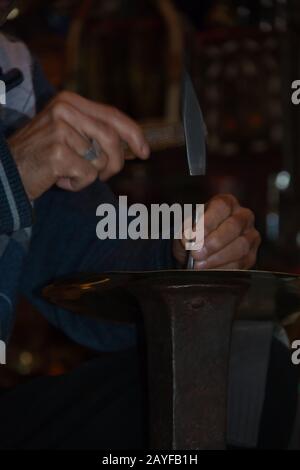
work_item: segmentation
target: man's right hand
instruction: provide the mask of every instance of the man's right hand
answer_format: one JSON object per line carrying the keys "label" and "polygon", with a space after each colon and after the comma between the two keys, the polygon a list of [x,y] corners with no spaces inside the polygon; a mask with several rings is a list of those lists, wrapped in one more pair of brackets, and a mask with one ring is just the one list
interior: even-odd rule
{"label": "man's right hand", "polygon": [[[125,142],[136,156],[142,159],[148,158],[150,153],[148,145],[139,126],[128,117],[116,109],[102,104],[95,103],[70,92],[62,92],[39,114],[23,128],[17,132],[8,140],[8,145],[17,165],[26,193],[32,202],[55,184],[59,187],[71,191],[79,191],[95,181],[99,177],[104,182],[123,168],[125,157],[122,142]],[[90,162],[83,158],[92,145],[94,140],[101,149],[101,156]]]}

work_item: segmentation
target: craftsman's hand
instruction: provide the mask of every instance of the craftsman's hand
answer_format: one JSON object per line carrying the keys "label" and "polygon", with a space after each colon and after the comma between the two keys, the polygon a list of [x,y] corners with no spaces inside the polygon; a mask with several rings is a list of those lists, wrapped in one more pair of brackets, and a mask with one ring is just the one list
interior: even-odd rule
{"label": "craftsman's hand", "polygon": [[[192,251],[195,269],[250,269],[256,262],[257,251],[261,241],[260,236],[254,226],[254,214],[248,209],[242,208],[234,197],[230,195],[219,195],[210,200],[206,206],[204,217],[204,247],[199,251]],[[176,259],[183,268],[186,264],[188,255],[191,252],[185,250],[185,244],[186,240],[174,240],[174,255]]]}
{"label": "craftsman's hand", "polygon": [[[71,191],[77,191],[87,186],[97,179],[106,180],[121,170],[124,164],[124,141],[134,154],[142,159],[149,158],[149,148],[141,130],[137,124],[125,115],[116,109],[105,105],[95,103],[70,92],[62,92],[38,115],[28,124],[9,139],[8,144],[17,166],[26,192],[30,200],[34,200],[55,184],[61,188]],[[96,147],[100,152],[99,157],[90,162],[83,158],[92,147],[92,141],[96,142]]]}

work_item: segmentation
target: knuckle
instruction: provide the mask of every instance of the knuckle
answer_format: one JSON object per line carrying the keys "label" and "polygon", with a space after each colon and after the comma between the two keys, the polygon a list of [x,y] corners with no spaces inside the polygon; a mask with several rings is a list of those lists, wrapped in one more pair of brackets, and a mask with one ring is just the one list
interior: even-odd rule
{"label": "knuckle", "polygon": [[60,120],[64,114],[66,110],[66,105],[65,103],[60,101],[55,101],[51,109],[51,113],[53,121]]}
{"label": "knuckle", "polygon": [[52,146],[49,164],[49,167],[51,172],[53,176],[57,178],[61,175],[61,171],[62,151],[60,145],[56,144]]}
{"label": "knuckle", "polygon": [[60,143],[56,142],[55,142],[52,147],[52,153],[51,151],[52,157],[52,161],[55,163],[60,162],[63,156],[63,147]]}
{"label": "knuckle", "polygon": [[222,244],[221,240],[217,237],[213,237],[205,243],[206,247],[207,250],[212,253],[215,253],[221,250],[222,248]]}
{"label": "knuckle", "polygon": [[229,229],[231,233],[238,234],[241,232],[242,227],[240,221],[240,219],[236,216],[231,216],[227,221],[228,229]]}
{"label": "knuckle", "polygon": [[237,198],[234,195],[226,193],[222,193],[224,194],[217,195],[214,199],[218,199],[224,203],[226,205],[230,207],[234,207],[238,205],[239,205]]}
{"label": "knuckle", "polygon": [[73,93],[69,91],[65,90],[62,90],[57,96],[56,101],[61,102],[63,102],[69,100],[71,98],[72,98]]}
{"label": "knuckle", "polygon": [[239,206],[239,203],[237,199],[234,195],[230,194],[225,194],[225,199],[227,199],[230,205],[233,206]]}
{"label": "knuckle", "polygon": [[230,210],[232,212],[234,212],[240,209],[240,205],[239,202],[236,197],[231,194],[227,194],[225,195],[223,200],[224,202]]}
{"label": "knuckle", "polygon": [[233,213],[236,208],[236,204],[234,196],[223,194],[215,196],[209,203],[207,207],[214,211],[215,217],[222,219],[226,213],[229,216]]}

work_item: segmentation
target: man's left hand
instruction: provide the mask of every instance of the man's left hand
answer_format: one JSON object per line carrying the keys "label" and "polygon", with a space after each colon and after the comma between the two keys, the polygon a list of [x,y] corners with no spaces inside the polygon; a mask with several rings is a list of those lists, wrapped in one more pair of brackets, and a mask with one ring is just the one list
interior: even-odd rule
{"label": "man's left hand", "polygon": [[[194,269],[198,270],[207,269],[250,269],[256,262],[257,252],[261,242],[261,237],[254,225],[254,215],[251,210],[241,207],[235,197],[231,195],[218,195],[210,200],[206,206],[204,217],[204,244],[201,250],[191,252],[194,259]],[[173,252],[176,259],[183,268],[186,265],[189,252],[185,248],[186,239],[174,240]]]}

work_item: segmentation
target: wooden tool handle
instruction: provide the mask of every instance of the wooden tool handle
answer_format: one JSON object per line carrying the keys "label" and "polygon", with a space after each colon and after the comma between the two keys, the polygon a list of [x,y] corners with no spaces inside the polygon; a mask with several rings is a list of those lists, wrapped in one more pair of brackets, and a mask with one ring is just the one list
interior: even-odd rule
{"label": "wooden tool handle", "polygon": [[[185,142],[185,139],[183,127],[180,122],[174,123],[159,123],[155,122],[157,123],[142,124],[142,128],[146,138],[147,142],[148,142],[152,152],[162,151],[162,150],[184,146]],[[133,156],[131,151],[125,143],[124,147],[126,154],[126,158],[130,160]]]}

